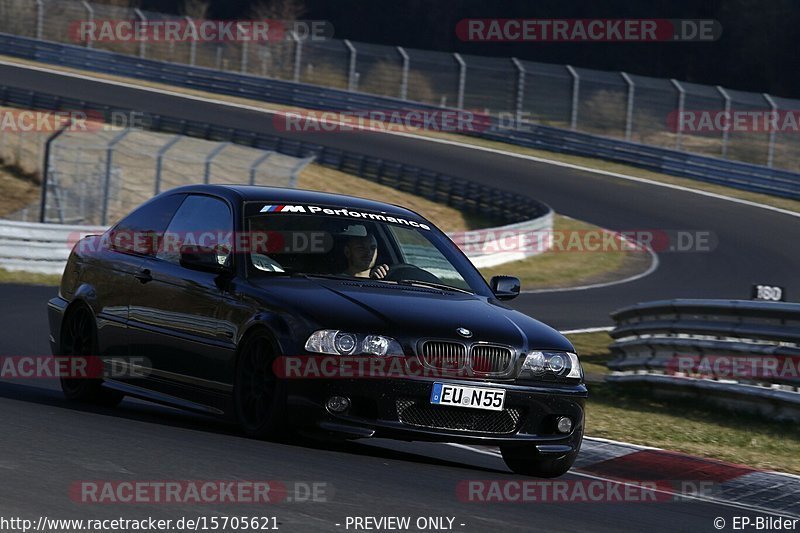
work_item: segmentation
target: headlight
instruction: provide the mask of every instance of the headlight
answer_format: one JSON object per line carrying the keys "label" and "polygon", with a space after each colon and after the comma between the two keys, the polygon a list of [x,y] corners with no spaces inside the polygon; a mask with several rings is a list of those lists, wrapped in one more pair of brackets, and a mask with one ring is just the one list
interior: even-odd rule
{"label": "headlight", "polygon": [[542,378],[553,377],[558,378],[583,379],[583,372],[578,357],[575,353],[567,352],[557,352],[535,351],[527,354],[520,371],[520,378]]}
{"label": "headlight", "polygon": [[397,355],[403,355],[403,350],[399,343],[392,338],[380,335],[360,335],[334,330],[320,330],[313,333],[305,343],[305,349],[310,352],[337,355],[374,355],[378,356]]}

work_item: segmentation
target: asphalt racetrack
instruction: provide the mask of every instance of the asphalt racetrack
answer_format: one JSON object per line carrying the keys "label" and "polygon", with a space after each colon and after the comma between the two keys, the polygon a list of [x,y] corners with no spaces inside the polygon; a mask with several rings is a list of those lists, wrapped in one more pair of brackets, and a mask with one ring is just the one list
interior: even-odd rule
{"label": "asphalt racetrack", "polygon": [[[225,423],[129,399],[116,409],[86,408],[64,402],[55,382],[44,380],[0,382],[0,407],[3,417],[0,500],[4,516],[66,518],[170,518],[229,515],[277,517],[281,531],[345,531],[347,516],[453,517],[453,531],[715,531],[715,519],[758,514],[714,503],[691,501],[604,503],[473,503],[460,499],[456,489],[463,480],[517,480],[498,458],[477,451],[445,445],[378,441],[279,444],[246,439]],[[314,142],[398,160],[529,195],[550,204],[557,212],[615,230],[650,229],[711,231],[717,244],[712,252],[660,253],[659,266],[650,276],[628,283],[588,290],[525,294],[512,303],[515,307],[561,329],[609,325],[609,311],[639,301],[680,297],[747,298],[753,282],[787,286],[790,299],[797,293],[797,219],[789,215],[671,189],[466,148],[374,133],[301,134]],[[70,487],[83,480],[277,480],[290,486],[322,482],[326,501],[288,502],[272,505],[205,505],[85,504],[70,497]],[[0,66],[0,79],[8,85],[163,114],[276,134],[271,116],[250,110],[232,108],[16,67]],[[55,287],[0,285],[0,319],[4,330],[0,350],[3,355],[41,355],[49,353],[45,306]],[[582,480],[579,474],[568,474],[564,480]]]}
{"label": "asphalt racetrack", "polygon": [[749,298],[752,284],[761,283],[786,287],[789,300],[796,299],[798,280],[796,265],[800,264],[796,216],[683,191],[469,148],[374,132],[301,133],[276,131],[272,114],[117,85],[17,66],[0,65],[0,77],[6,85],[37,91],[60,94],[96,103],[289,137],[411,164],[527,195],[548,203],[556,212],[616,231],[642,230],[700,232],[710,235],[714,250],[684,252],[664,250],[659,253],[659,266],[652,274],[632,282],[587,290],[526,294],[511,303],[517,308],[560,329],[568,329],[610,325],[609,313],[615,309],[641,301],[676,298]]}

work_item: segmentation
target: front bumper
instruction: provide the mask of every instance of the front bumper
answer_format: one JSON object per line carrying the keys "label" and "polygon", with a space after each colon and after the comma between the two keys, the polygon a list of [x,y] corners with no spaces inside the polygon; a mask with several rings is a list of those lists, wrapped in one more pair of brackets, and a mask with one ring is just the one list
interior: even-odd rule
{"label": "front bumper", "polygon": [[[452,442],[493,445],[527,442],[539,445],[543,453],[567,453],[579,448],[583,432],[585,402],[587,391],[585,385],[524,386],[499,382],[438,378],[390,379],[288,380],[286,384],[289,419],[296,426],[325,431],[350,438],[381,437],[404,440]],[[429,404],[433,382],[504,389],[506,396],[503,412]],[[329,412],[324,405],[330,396],[344,396],[351,400],[351,408],[340,414]],[[556,421],[561,415],[573,419],[573,430],[567,434],[556,432]]]}

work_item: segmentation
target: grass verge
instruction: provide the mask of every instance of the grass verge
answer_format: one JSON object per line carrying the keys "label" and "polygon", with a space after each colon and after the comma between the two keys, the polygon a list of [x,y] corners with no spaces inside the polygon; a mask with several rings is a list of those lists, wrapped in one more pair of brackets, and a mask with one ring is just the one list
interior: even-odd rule
{"label": "grass verge", "polygon": [[[734,413],[692,401],[675,399],[663,400],[608,384],[589,384],[590,394],[586,410],[586,432],[588,436],[605,438],[666,449],[760,468],[800,474],[800,426],[765,420],[754,416]],[[580,355],[586,374],[608,374],[606,363],[611,357],[608,347],[612,340],[607,332],[568,335]]]}
{"label": "grass verge", "polygon": [[[565,246],[561,249],[548,251],[526,259],[480,270],[487,280],[496,275],[512,275],[520,278],[523,290],[529,290],[573,287],[622,279],[645,271],[651,264],[651,255],[641,251],[619,250],[575,251],[569,246]],[[572,234],[583,238],[590,232],[601,231],[598,227],[567,217],[556,215],[553,222],[554,236],[564,235],[566,243]]]}
{"label": "grass verge", "polygon": [[[617,173],[719,194],[772,206],[800,213],[800,201],[785,199],[757,193],[752,193],[733,188],[645,170],[632,166],[588,157],[568,155],[527,148],[511,144],[451,133],[421,130],[414,133],[420,136],[457,142],[560,162],[583,166],[594,169]],[[26,65],[45,66],[49,70],[68,72],[114,81],[120,81],[146,87],[161,89],[169,91],[242,104],[269,110],[287,111],[300,110],[296,107],[258,101],[184,88],[171,85],[146,81],[125,77],[65,67],[6,56],[0,56],[4,61]]]}
{"label": "grass verge", "polygon": [[59,286],[61,277],[60,275],[41,274],[15,271],[9,271],[4,269],[0,269],[0,284],[5,283],[11,283],[35,285]]}

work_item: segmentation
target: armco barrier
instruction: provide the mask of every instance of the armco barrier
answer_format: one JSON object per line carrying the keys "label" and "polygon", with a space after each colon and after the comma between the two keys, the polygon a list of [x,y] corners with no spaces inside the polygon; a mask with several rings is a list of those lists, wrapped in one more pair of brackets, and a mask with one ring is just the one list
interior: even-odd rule
{"label": "armco barrier", "polygon": [[793,303],[727,300],[679,300],[640,303],[611,314],[617,325],[610,335],[616,340],[610,347],[616,358],[607,364],[612,373],[607,379],[610,383],[633,384],[648,387],[662,394],[701,398],[733,409],[750,411],[774,418],[800,420],[800,304]]}
{"label": "armco barrier", "polygon": [[[441,109],[429,105],[414,103],[397,99],[285,81],[151,60],[4,34],[0,34],[0,53],[30,60],[153,81],[215,93],[304,108],[341,111],[376,110]],[[501,128],[495,119],[489,119],[492,127],[469,134],[483,138],[556,152],[593,157],[634,165],[641,168],[761,193],[796,199],[800,198],[800,174],[761,166],[698,155],[534,124],[524,124],[518,129]]]}
{"label": "armco barrier", "polygon": [[[0,268],[10,271],[20,271],[47,274],[62,274],[71,249],[79,238],[86,235],[103,233],[107,229],[102,226],[84,226],[32,223],[0,220]],[[479,268],[498,265],[536,255],[549,248],[549,240],[542,248],[537,247],[524,253],[501,251],[492,253],[488,250],[502,250],[502,243],[498,242],[507,232],[534,231],[548,237],[552,232],[553,214],[549,212],[539,218],[511,225],[481,230],[483,234],[497,236],[487,238],[482,244],[482,250],[466,253],[467,257]],[[463,232],[449,235],[458,242],[458,238]]]}
{"label": "armco barrier", "polygon": [[[537,218],[552,211],[548,206],[534,199],[421,168],[397,162],[258,132],[226,128],[204,122],[183,120],[172,117],[145,113],[143,117],[148,129],[160,132],[173,133],[216,141],[224,141],[301,158],[315,157],[316,163],[437,202],[456,207],[462,211],[477,213],[506,224],[511,224]],[[79,110],[103,115],[110,123],[113,111],[132,112],[132,110],[98,105],[78,99],[36,92],[0,85],[0,105],[34,109],[61,110]]]}

